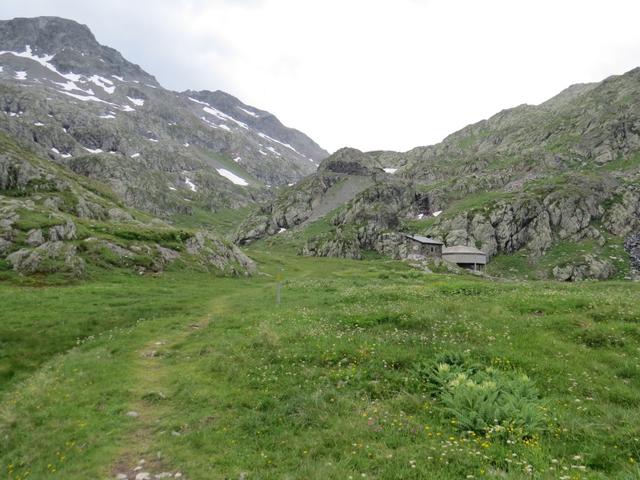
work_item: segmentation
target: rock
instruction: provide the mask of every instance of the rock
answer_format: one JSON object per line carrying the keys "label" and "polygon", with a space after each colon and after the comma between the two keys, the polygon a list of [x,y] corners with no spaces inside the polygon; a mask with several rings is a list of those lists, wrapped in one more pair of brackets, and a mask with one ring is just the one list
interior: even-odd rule
{"label": "rock", "polygon": [[135,255],[133,252],[118,245],[107,241],[100,241],[101,244],[116,255],[121,258],[129,258]]}
{"label": "rock", "polygon": [[151,480],[151,474],[147,472],[140,472],[136,474],[135,479],[136,480]]}
{"label": "rock", "polygon": [[83,198],[84,197],[79,197],[73,213],[80,218],[85,219],[104,220],[106,217],[105,209],[100,205],[94,202],[89,201]]}
{"label": "rock", "polygon": [[48,235],[49,241],[55,242],[65,240],[72,240],[76,238],[76,227],[74,223],[70,219],[63,225],[57,225],[50,227]]}
{"label": "rock", "polygon": [[640,231],[630,235],[626,239],[624,245],[625,251],[628,253],[629,257],[632,274],[632,277],[637,277],[640,273]]}
{"label": "rock", "polygon": [[126,416],[133,418],[135,418],[139,417],[139,413],[135,411],[130,411],[126,413]]}
{"label": "rock", "polygon": [[574,271],[575,267],[571,265],[568,265],[563,267],[557,266],[553,268],[553,275],[556,280],[561,281],[570,281],[574,280]]}
{"label": "rock", "polygon": [[33,247],[39,246],[39,245],[43,244],[45,240],[41,229],[31,229],[27,234],[27,241],[26,239],[27,244]]}
{"label": "rock", "polygon": [[71,274],[77,277],[84,275],[85,263],[77,254],[76,246],[59,241],[48,241],[43,244],[33,249],[24,248],[11,254],[6,257],[7,261],[13,266],[14,270],[22,274],[47,273],[61,272]]}
{"label": "rock", "polygon": [[611,277],[615,274],[615,269],[609,261],[599,259],[593,255],[588,254],[584,256],[582,260],[578,263],[554,267],[552,272],[555,279],[561,281],[579,281],[587,279],[605,280]]}
{"label": "rock", "polygon": [[13,244],[12,242],[3,238],[0,238],[0,255],[4,255],[5,254],[12,248]]}
{"label": "rock", "polygon": [[329,171],[340,174],[365,176],[384,172],[381,166],[370,156],[354,148],[342,148],[323,161],[319,167],[319,170]]}
{"label": "rock", "polygon": [[60,210],[61,201],[59,197],[49,197],[44,201],[43,206],[43,207],[47,209],[56,211]]}
{"label": "rock", "polygon": [[163,263],[166,264],[172,263],[180,257],[180,253],[174,250],[160,246],[161,245],[156,245],[156,249]]}
{"label": "rock", "polygon": [[127,212],[118,208],[110,208],[107,213],[109,219],[112,220],[122,222],[129,222],[133,221],[133,217]]}
{"label": "rock", "polygon": [[252,273],[256,270],[255,263],[243,253],[234,245],[226,242],[213,235],[203,231],[198,231],[195,235],[188,239],[185,243],[187,253],[199,259],[202,266],[209,267],[213,267],[220,272],[236,275],[247,275]]}
{"label": "rock", "polygon": [[640,193],[634,189],[629,189],[616,192],[621,196],[620,201],[613,204],[608,210],[603,220],[605,226],[612,234],[623,236],[628,235],[632,232],[640,229]]}

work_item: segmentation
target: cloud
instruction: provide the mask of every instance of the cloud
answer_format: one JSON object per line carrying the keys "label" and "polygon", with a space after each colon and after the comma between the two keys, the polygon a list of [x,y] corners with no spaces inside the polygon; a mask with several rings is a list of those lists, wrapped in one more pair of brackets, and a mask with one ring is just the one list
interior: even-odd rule
{"label": "cloud", "polygon": [[243,101],[273,112],[285,123],[302,130],[330,150],[347,144],[362,149],[406,149],[439,141],[448,133],[519,103],[539,103],[573,83],[597,80],[635,67],[640,57],[640,31],[634,27],[640,5],[630,1],[554,1],[518,2],[494,0],[485,1],[367,0],[226,0],[85,2],[68,0],[2,0],[4,17],[46,15],[70,17],[90,26],[100,41],[113,47],[157,77],[162,84],[172,89],[221,89],[240,97]]}

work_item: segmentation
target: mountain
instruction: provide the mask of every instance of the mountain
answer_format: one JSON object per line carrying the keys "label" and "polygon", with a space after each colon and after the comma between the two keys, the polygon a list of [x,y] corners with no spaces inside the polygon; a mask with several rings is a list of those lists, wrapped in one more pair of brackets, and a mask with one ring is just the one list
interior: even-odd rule
{"label": "mountain", "polygon": [[313,172],[327,153],[303,133],[283,126],[274,115],[245,104],[225,92],[194,91],[174,92],[163,88],[154,77],[126,59],[114,49],[100,45],[88,28],[73,21],[54,17],[0,20],[0,129],[37,153],[80,174],[106,182],[125,204],[167,219],[177,215],[240,207],[270,197],[272,188],[294,182]]}
{"label": "mountain", "polygon": [[[340,150],[320,164],[319,171],[295,186],[278,193],[278,197],[248,218],[236,233],[236,241],[244,244],[269,235],[299,237],[298,247],[303,254],[360,258],[368,249],[400,259],[407,256],[402,233],[418,233],[440,239],[448,246],[467,245],[481,248],[493,258],[488,272],[505,276],[569,279],[627,277],[639,274],[640,255],[640,68],[593,84],[574,85],[539,106],[521,105],[462,129],[436,145],[416,148],[407,152],[361,152],[351,149]],[[335,184],[352,182],[355,177],[371,184],[339,202],[329,200]],[[323,212],[310,229],[309,221],[315,211]],[[305,235],[284,230],[305,229]],[[325,180],[328,171],[334,178],[332,183]]]}
{"label": "mountain", "polygon": [[232,244],[209,232],[179,229],[149,215],[127,207],[108,188],[96,181],[74,173],[25,149],[4,134],[0,132],[0,271],[11,269],[23,275],[61,274],[72,278],[85,277],[97,268],[123,268],[132,269],[139,273],[157,272],[170,268],[188,268],[226,274],[250,274],[255,268],[254,263]]}
{"label": "mountain", "polygon": [[0,21],[0,272],[10,270],[26,275],[60,274],[71,277],[87,276],[96,268],[126,268],[141,273],[183,268],[227,274],[250,274],[255,268],[251,260],[217,233],[198,229],[201,225],[211,225],[211,213],[248,206],[271,197],[278,186],[293,182],[316,170],[318,162],[328,154],[300,131],[285,127],[274,115],[245,104],[225,92],[174,92],[163,88],[155,78],[113,49],[99,44],[87,26],[53,16]]}

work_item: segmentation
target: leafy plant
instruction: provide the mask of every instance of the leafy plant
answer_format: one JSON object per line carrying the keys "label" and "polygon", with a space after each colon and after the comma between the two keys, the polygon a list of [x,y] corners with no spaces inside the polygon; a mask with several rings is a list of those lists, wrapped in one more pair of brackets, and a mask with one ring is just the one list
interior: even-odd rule
{"label": "leafy plant", "polygon": [[434,365],[428,367],[423,364],[416,367],[415,372],[439,401],[446,415],[453,418],[458,429],[464,431],[471,431],[485,435],[489,434],[504,438],[530,438],[544,429],[545,419],[543,404],[532,380],[525,375],[514,371],[505,371],[490,367],[471,365],[460,355],[448,355]]}

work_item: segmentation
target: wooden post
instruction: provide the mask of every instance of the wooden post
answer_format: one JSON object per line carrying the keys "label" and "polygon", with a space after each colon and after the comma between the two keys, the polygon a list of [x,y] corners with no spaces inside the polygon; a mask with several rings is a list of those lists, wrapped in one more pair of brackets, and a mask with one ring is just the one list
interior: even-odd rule
{"label": "wooden post", "polygon": [[283,269],[280,269],[279,273],[276,274],[276,305],[280,305],[281,301],[281,292],[283,276],[282,273]]}

